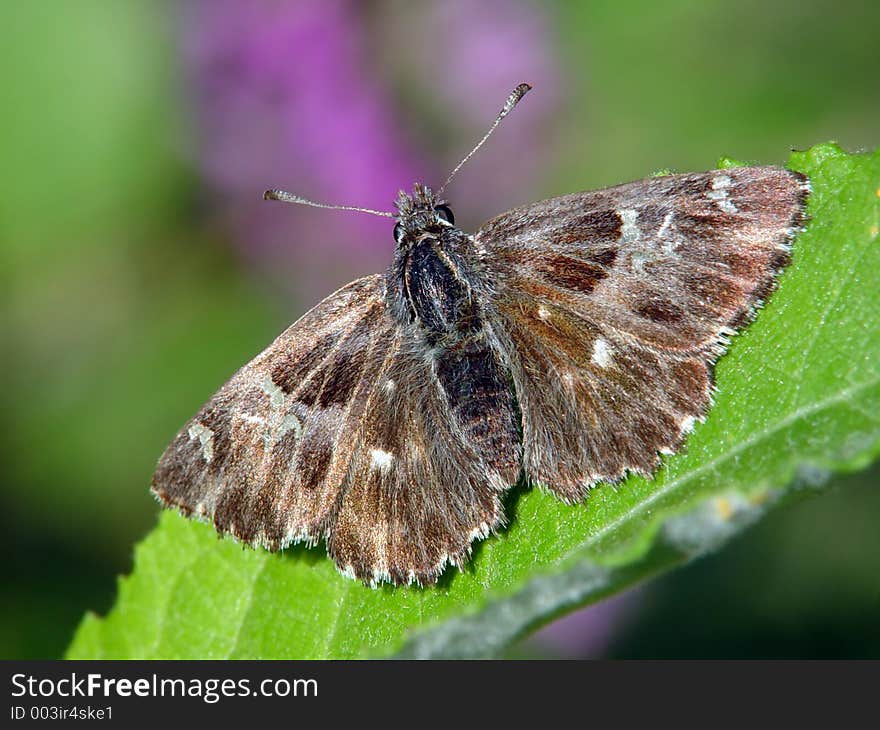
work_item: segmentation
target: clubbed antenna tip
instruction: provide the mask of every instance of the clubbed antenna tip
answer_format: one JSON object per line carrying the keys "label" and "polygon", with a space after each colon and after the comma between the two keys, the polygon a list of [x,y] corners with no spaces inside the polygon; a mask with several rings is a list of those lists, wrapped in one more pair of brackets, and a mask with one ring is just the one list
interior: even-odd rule
{"label": "clubbed antenna tip", "polygon": [[325,209],[342,210],[361,212],[383,217],[394,217],[394,213],[355,206],[328,204],[319,203],[302,197],[280,189],[268,189],[263,194],[263,200],[274,200],[286,203],[298,204]]}
{"label": "clubbed antenna tip", "polygon": [[500,112],[486,133],[474,147],[461,161],[454,169],[438,191],[438,196],[442,193],[457,173],[485,142],[500,123],[515,107],[519,102],[533,87],[527,83],[519,83],[507,98]]}

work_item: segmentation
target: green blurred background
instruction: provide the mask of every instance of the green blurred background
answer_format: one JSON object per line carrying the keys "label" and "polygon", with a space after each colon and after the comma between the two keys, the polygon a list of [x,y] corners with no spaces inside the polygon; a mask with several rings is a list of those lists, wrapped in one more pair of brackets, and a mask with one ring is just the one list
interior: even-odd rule
{"label": "green blurred background", "polygon": [[[233,372],[321,295],[390,261],[393,242],[385,221],[354,221],[342,214],[259,205],[262,188],[283,184],[302,194],[388,208],[395,191],[419,177],[434,183],[491,119],[514,81],[533,80],[536,89],[447,193],[461,223],[472,228],[501,209],[536,197],[622,182],[662,169],[707,170],[722,155],[765,163],[784,163],[789,151],[833,138],[852,151],[880,145],[880,4],[858,0],[530,3],[526,2],[358,3],[133,2],[76,0],[51,3],[3,3],[0,7],[0,247],[2,363],[8,382],[1,395],[0,515],[5,562],[0,578],[0,657],[60,657],[84,610],[107,611],[115,595],[115,577],[131,569],[132,546],[154,525],[158,508],[147,491],[154,462],[180,425]],[[782,509],[719,554],[560,622],[516,650],[527,655],[600,656],[880,656],[880,470],[840,478],[828,492]]]}

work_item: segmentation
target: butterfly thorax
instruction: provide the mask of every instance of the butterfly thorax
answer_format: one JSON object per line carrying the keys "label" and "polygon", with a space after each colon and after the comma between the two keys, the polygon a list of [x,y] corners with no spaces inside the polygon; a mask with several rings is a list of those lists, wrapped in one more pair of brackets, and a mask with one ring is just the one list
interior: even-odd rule
{"label": "butterfly thorax", "polygon": [[386,275],[388,305],[402,325],[414,325],[427,344],[432,347],[443,345],[451,346],[478,336],[482,328],[481,290],[478,258],[471,238],[453,225],[451,210],[428,188],[416,183],[412,197],[401,191],[396,203],[398,214],[394,234],[397,244],[394,260]]}
{"label": "butterfly thorax", "polygon": [[431,392],[438,392],[444,411],[430,413],[436,424],[444,423],[473,447],[475,453],[486,455],[487,468],[498,475],[499,483],[511,483],[517,479],[520,469],[519,427],[504,356],[493,333],[490,282],[473,238],[455,226],[452,211],[426,187],[417,184],[411,197],[402,192],[397,202],[398,212],[394,235],[397,245],[393,262],[386,273],[385,301],[410,344],[408,354],[429,364]]}

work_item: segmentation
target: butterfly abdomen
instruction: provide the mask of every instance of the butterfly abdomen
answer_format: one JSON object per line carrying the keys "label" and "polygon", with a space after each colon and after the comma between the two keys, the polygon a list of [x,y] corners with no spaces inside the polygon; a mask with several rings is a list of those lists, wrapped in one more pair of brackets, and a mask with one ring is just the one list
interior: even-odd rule
{"label": "butterfly abdomen", "polygon": [[506,485],[514,484],[520,474],[521,448],[517,416],[509,381],[509,375],[486,338],[480,337],[456,347],[435,351],[434,371],[456,423],[470,442],[474,444],[487,463],[499,473]]}

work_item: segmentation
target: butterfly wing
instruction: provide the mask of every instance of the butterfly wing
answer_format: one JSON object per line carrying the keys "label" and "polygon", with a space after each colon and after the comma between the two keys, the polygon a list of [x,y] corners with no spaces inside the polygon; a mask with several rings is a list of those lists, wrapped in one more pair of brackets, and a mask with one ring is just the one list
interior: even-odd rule
{"label": "butterfly wing", "polygon": [[432,583],[448,562],[460,567],[469,554],[473,539],[484,537],[504,520],[499,496],[515,481],[506,470],[499,470],[489,454],[481,450],[462,427],[453,407],[434,374],[430,362],[399,333],[389,348],[360,426],[351,438],[352,457],[344,486],[345,494],[328,535],[328,551],[343,572],[373,583],[387,579],[395,583]]}
{"label": "butterfly wing", "polygon": [[153,492],[167,505],[212,521],[218,531],[246,543],[276,550],[295,542],[327,539],[329,552],[342,571],[366,581],[431,582],[448,562],[461,565],[474,538],[485,535],[502,521],[499,492],[508,487],[508,477],[486,462],[463,431],[455,426],[454,414],[427,361],[385,308],[383,277],[373,276],[353,282],[321,302],[239,372],[183,428],[161,458],[153,479]]}
{"label": "butterfly wing", "polygon": [[650,474],[659,463],[659,454],[676,450],[695,421],[705,414],[711,395],[711,366],[735,328],[745,323],[772,288],[777,274],[786,265],[792,237],[803,222],[808,183],[802,175],[775,167],[748,167],[696,174],[664,176],[597,191],[551,199],[505,213],[484,225],[474,237],[497,291],[498,335],[508,351],[514,384],[523,419],[525,473],[568,501],[579,500],[596,481],[620,479],[627,471]]}

